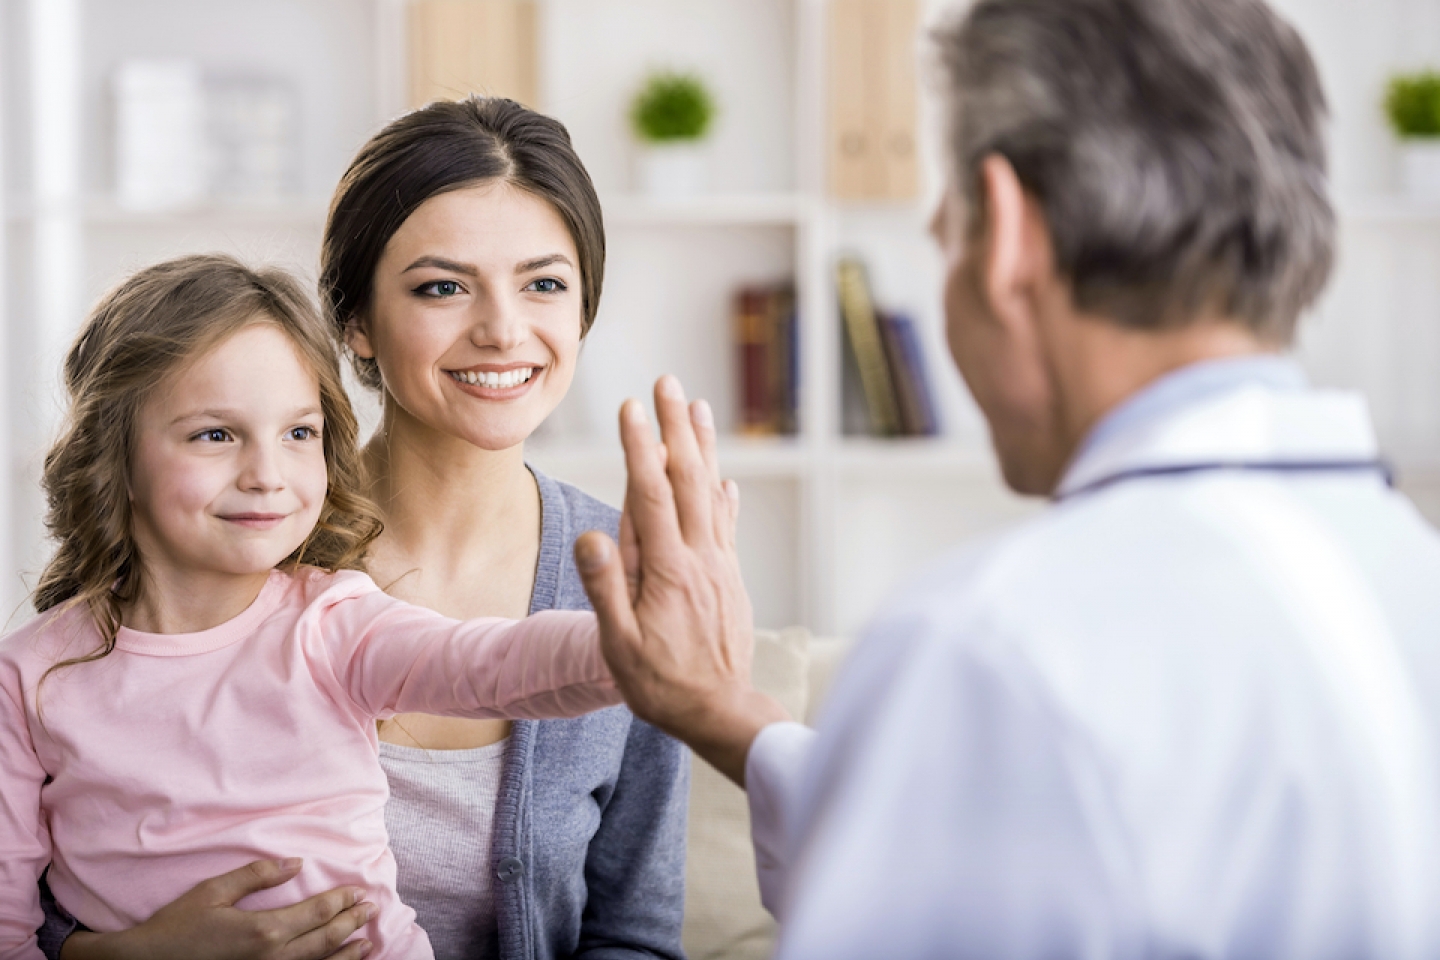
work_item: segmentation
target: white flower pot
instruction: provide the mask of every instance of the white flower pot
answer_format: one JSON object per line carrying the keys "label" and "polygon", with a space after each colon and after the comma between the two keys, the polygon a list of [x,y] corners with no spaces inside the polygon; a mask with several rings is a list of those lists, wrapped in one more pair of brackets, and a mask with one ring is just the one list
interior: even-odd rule
{"label": "white flower pot", "polygon": [[637,172],[640,192],[648,198],[663,200],[682,199],[703,193],[707,184],[708,174],[706,153],[701,142],[687,141],[683,142],[641,145],[637,154]]}
{"label": "white flower pot", "polygon": [[1440,200],[1440,137],[1403,141],[1400,148],[1401,183],[1405,194],[1413,199]]}

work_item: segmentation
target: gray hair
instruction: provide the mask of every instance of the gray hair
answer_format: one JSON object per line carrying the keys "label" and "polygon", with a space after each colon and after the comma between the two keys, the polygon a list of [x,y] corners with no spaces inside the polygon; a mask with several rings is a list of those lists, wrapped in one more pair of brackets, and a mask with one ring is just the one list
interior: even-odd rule
{"label": "gray hair", "polygon": [[1010,161],[1025,189],[1039,201],[1051,231],[1058,267],[1072,283],[1076,306],[1132,328],[1157,329],[1182,325],[1205,311],[1217,311],[1244,323],[1267,340],[1289,342],[1299,315],[1325,286],[1333,261],[1335,217],[1326,194],[1325,99],[1314,64],[1299,36],[1260,0],[983,0],[937,28],[933,38],[948,90],[950,164],[979,216],[978,171],[986,156],[998,154]]}

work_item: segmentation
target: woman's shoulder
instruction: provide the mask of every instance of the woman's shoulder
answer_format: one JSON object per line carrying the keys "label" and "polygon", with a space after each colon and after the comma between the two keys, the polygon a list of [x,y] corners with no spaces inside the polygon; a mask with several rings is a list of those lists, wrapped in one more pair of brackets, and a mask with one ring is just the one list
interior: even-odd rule
{"label": "woman's shoulder", "polygon": [[542,522],[546,527],[557,526],[566,534],[567,541],[571,542],[582,533],[592,529],[601,530],[612,536],[618,536],[620,511],[572,485],[555,479],[532,467],[532,472],[540,489],[543,517]]}
{"label": "woman's shoulder", "polygon": [[620,512],[574,487],[531,468],[540,490],[542,503],[541,549],[532,596],[531,612],[550,609],[587,610],[591,608],[573,559],[573,544],[580,534],[590,530],[601,530],[613,538],[618,538]]}

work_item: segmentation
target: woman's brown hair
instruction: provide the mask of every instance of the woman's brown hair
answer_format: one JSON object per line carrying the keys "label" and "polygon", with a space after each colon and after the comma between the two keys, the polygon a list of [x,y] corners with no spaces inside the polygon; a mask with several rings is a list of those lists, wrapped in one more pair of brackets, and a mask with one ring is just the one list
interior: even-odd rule
{"label": "woman's brown hair", "polygon": [[133,538],[128,479],[137,415],[155,390],[183,367],[241,329],[257,323],[270,323],[286,333],[318,380],[324,426],[322,437],[328,476],[327,496],[315,529],[281,566],[309,565],[329,570],[359,567],[367,547],[382,529],[377,510],[362,494],[357,421],[343,386],[338,357],[326,326],[299,283],[280,268],[252,269],[223,254],[178,257],[140,270],[103,297],[86,320],[64,363],[68,410],[63,432],[45,459],[42,483],[48,500],[47,527],[58,548],[41,576],[34,598],[38,612],[71,602],[87,605],[102,636],[102,645],[84,656],[61,662],[53,668],[99,659],[113,650],[123,607],[137,598],[143,571]]}
{"label": "woman's brown hair", "polygon": [[[595,318],[603,282],[605,242],[601,208],[592,183],[562,123],[503,98],[473,97],[460,101],[437,101],[394,120],[364,144],[340,182],[331,206],[323,237],[319,286],[322,305],[333,332],[342,343],[348,326],[363,322],[372,297],[375,269],[390,238],[423,202],[442,193],[492,182],[508,183],[551,204],[565,222],[578,253],[582,297],[582,337],[588,332]],[[358,379],[369,388],[381,388],[377,362],[350,354]]]}

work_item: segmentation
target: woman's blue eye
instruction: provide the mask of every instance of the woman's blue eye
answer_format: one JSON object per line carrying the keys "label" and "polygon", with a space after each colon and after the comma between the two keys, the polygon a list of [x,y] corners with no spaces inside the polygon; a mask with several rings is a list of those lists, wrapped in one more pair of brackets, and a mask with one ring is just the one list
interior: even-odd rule
{"label": "woman's blue eye", "polygon": [[529,284],[526,289],[542,293],[553,293],[562,291],[568,288],[560,281],[553,278],[538,279]]}
{"label": "woman's blue eye", "polygon": [[299,441],[317,438],[320,432],[311,426],[298,426],[291,429],[290,433],[291,439]]}
{"label": "woman's blue eye", "polygon": [[416,292],[428,296],[440,298],[446,298],[454,296],[461,292],[461,288],[457,281],[443,280],[424,284],[419,287]]}

